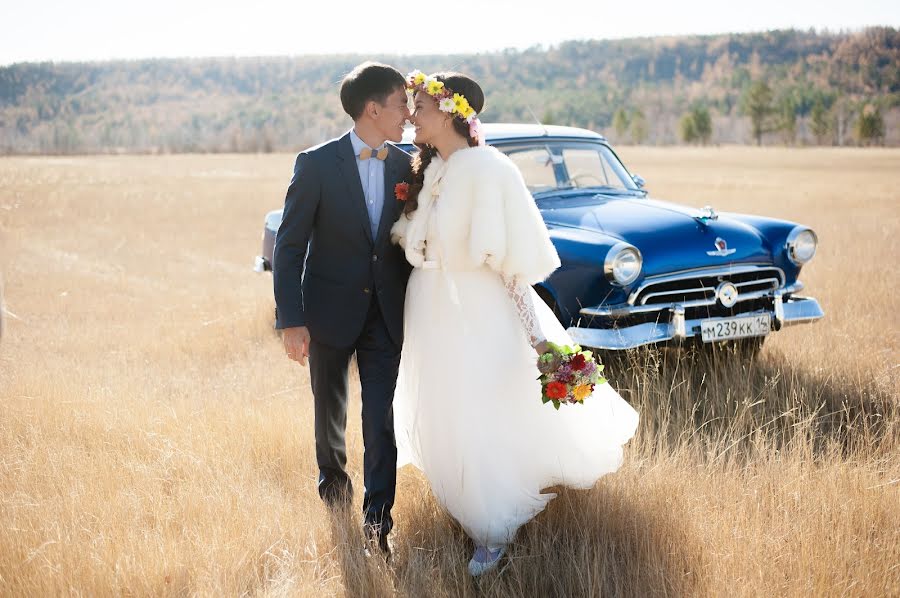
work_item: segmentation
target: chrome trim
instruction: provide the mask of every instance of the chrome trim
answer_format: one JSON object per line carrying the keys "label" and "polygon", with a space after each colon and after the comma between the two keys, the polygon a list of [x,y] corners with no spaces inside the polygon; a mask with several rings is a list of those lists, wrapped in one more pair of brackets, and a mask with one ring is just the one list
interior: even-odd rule
{"label": "chrome trim", "polygon": [[260,256],[256,256],[254,262],[253,270],[258,273],[272,270],[271,266],[266,258]]}
{"label": "chrome trim", "polygon": [[680,305],[676,305],[672,310],[672,320],[671,322],[673,337],[679,340],[683,340],[687,338],[687,331],[685,319],[685,311],[684,307]]}
{"label": "chrome trim", "polygon": [[748,281],[732,283],[737,287],[756,285],[764,283],[769,283],[773,290],[778,288],[781,284],[781,280],[774,278],[764,278],[751,281]]}
{"label": "chrome trim", "polygon": [[[643,258],[640,250],[636,247],[628,243],[620,241],[612,246],[608,251],[604,259],[604,273],[608,281],[612,284],[620,287],[629,285],[639,278],[643,268]],[[625,249],[631,249],[636,253],[639,264],[639,269],[634,279],[624,284],[619,282],[613,274],[612,263],[615,257]]]}
{"label": "chrome trim", "polygon": [[814,322],[824,317],[824,312],[816,299],[811,297],[806,297],[794,296],[783,303],[783,323],[786,327],[798,324]]}
{"label": "chrome trim", "polygon": [[718,302],[725,308],[731,308],[736,304],[739,298],[740,294],[735,284],[728,281],[723,281],[716,290],[715,296]]}
{"label": "chrome trim", "polygon": [[783,285],[786,279],[783,270],[775,266],[769,265],[741,265],[743,266],[703,268],[687,270],[677,273],[656,276],[646,278],[641,285],[631,292],[626,303],[632,305],[643,290],[653,285],[687,279],[714,276],[728,276],[764,270],[772,270],[778,273],[780,278],[779,286]]}
{"label": "chrome trim", "polygon": [[706,266],[703,267],[689,268],[682,270],[673,271],[663,275],[655,275],[651,277],[655,280],[663,279],[671,276],[675,277],[706,272],[716,272],[730,269],[734,272],[740,272],[746,269],[750,270],[763,268],[780,269],[771,262],[749,262],[730,265]]}
{"label": "chrome trim", "polygon": [[784,324],[785,318],[784,312],[783,293],[781,292],[776,292],[773,299],[774,315],[774,326],[776,330],[780,330]]}
{"label": "chrome trim", "polygon": [[[592,317],[621,318],[636,314],[642,314],[673,309],[677,304],[685,308],[710,306],[716,304],[715,298],[711,299],[702,299],[669,303],[661,303],[646,305],[633,306],[625,304],[611,305],[601,305],[582,308],[579,314]],[[738,295],[737,303],[768,297],[775,299],[780,296],[788,296],[804,288],[802,282],[798,281],[793,284],[778,290],[765,290],[742,293]],[[776,313],[778,308],[776,302]]]}
{"label": "chrome trim", "polygon": [[[623,350],[656,343],[700,336],[700,323],[705,320],[729,319],[727,318],[701,318],[685,320],[675,307],[670,312],[670,320],[666,322],[651,322],[628,327],[607,329],[574,327],[568,328],[567,332],[576,343],[585,347],[609,350]],[[776,306],[781,304],[781,325],[791,325],[812,322],[824,317],[824,313],[816,299],[807,297],[792,297],[786,300],[780,292],[780,299]],[[778,317],[769,309],[745,313],[735,317],[749,317],[769,314]],[[780,328],[773,325],[773,331]]]}
{"label": "chrome trim", "polygon": [[[636,314],[659,312],[672,309],[677,305],[687,308],[717,305],[717,298],[711,299],[702,299],[669,303],[661,303],[636,306],[622,305],[586,307],[580,310],[580,314],[588,316],[618,318]],[[772,290],[764,290],[739,294],[735,304],[739,303],[772,296]]]}
{"label": "chrome trim", "polygon": [[[717,237],[714,242],[715,250],[706,251],[706,255],[714,257],[726,257],[735,253],[737,249],[733,248],[729,249],[727,246],[727,241],[721,237]],[[720,249],[719,244],[721,243],[722,247]],[[702,223],[706,221],[701,220]]]}
{"label": "chrome trim", "polygon": [[[804,265],[813,259],[816,254],[818,246],[818,238],[816,233],[810,228],[803,226],[796,226],[790,232],[786,239],[784,247],[789,260],[796,265]],[[815,246],[812,256],[803,262],[795,258],[794,253],[794,243],[799,235],[808,231],[813,235]]]}
{"label": "chrome trim", "polygon": [[[758,280],[735,283],[728,281],[723,281],[717,288],[704,286],[687,289],[681,289],[670,291],[662,291],[654,293],[648,293],[642,297],[640,305],[647,305],[651,298],[669,295],[681,295],[691,293],[711,293],[714,297],[718,297],[718,291],[721,286],[725,284],[732,284],[735,288],[764,284],[768,284],[769,288],[756,292],[768,292],[776,290],[781,282],[775,278],[767,278]],[[711,301],[703,304],[712,305],[716,301]],[[725,307],[731,307],[731,305],[725,305]],[[661,305],[659,304],[650,304],[653,305]]]}
{"label": "chrome trim", "polygon": [[682,289],[671,291],[662,291],[654,293],[649,293],[642,298],[641,305],[646,305],[650,298],[671,295],[682,295],[688,293],[707,293],[705,292],[715,293],[716,288],[712,287],[698,287],[694,289]]}

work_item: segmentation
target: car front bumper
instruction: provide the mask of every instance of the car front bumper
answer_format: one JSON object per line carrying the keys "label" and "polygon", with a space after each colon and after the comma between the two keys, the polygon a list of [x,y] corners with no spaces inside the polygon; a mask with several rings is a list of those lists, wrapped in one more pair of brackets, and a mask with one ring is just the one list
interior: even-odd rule
{"label": "car front bumper", "polygon": [[[701,322],[726,318],[708,318],[686,319],[684,307],[675,305],[660,312],[660,321],[639,324],[625,327],[601,328],[571,327],[567,331],[574,341],[586,347],[609,350],[623,350],[651,344],[673,341],[677,342],[700,336]],[[778,330],[784,326],[812,322],[822,318],[824,314],[817,300],[813,298],[796,296],[785,297],[780,293],[776,293],[773,298],[774,309],[742,313],[734,317],[755,316],[769,314],[772,318],[772,330]],[[597,308],[582,311],[596,316]],[[669,321],[662,321],[667,317]]]}

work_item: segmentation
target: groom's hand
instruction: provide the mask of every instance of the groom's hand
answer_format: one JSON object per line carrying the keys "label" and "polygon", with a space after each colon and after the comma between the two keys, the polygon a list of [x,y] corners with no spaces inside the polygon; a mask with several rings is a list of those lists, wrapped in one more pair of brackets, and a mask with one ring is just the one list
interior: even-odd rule
{"label": "groom's hand", "polygon": [[300,363],[300,365],[306,366],[306,359],[309,354],[310,335],[307,326],[294,327],[283,329],[283,342],[286,353],[289,358]]}

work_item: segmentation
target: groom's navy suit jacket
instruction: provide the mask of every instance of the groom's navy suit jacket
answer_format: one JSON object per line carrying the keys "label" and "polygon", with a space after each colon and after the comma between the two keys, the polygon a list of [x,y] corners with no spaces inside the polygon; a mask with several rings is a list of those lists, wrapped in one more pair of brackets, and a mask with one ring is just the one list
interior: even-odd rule
{"label": "groom's navy suit jacket", "polygon": [[343,136],[302,152],[297,157],[292,180],[287,191],[282,221],[276,237],[273,268],[277,328],[307,326],[314,341],[334,347],[348,347],[354,344],[363,329],[372,300],[377,301],[384,321],[392,338],[399,348],[402,343],[403,313],[406,285],[411,269],[401,248],[390,243],[390,229],[402,211],[402,203],[396,199],[394,187],[397,182],[407,179],[410,169],[410,155],[390,143],[384,170],[385,198],[377,233],[374,238],[357,165],[349,133]]}

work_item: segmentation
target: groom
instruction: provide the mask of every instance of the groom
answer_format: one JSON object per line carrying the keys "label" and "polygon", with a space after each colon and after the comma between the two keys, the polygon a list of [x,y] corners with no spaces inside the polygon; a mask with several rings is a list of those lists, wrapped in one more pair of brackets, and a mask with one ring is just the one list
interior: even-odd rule
{"label": "groom", "polygon": [[308,356],[315,409],[315,432],[319,495],[330,507],[348,503],[352,497],[352,485],[346,470],[345,436],[348,398],[348,370],[352,354],[356,356],[362,391],[362,423],[364,446],[364,509],[366,537],[389,556],[388,535],[392,526],[391,510],[395,496],[397,452],[394,435],[392,403],[399,367],[405,291],[410,269],[401,250],[389,242],[389,231],[402,209],[395,195],[394,185],[409,176],[411,156],[386,141],[399,142],[409,115],[404,75],[390,66],[369,62],[356,66],[342,81],[339,98],[355,125],[346,135],[299,153],[286,195],[282,222],[277,234],[273,262],[277,328],[283,330],[283,344],[288,357],[305,366]]}

